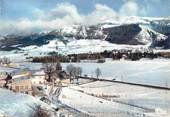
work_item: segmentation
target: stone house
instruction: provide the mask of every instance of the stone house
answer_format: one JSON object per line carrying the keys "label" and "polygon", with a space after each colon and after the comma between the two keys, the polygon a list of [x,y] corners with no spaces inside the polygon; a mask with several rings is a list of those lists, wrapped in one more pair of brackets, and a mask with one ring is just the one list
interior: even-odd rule
{"label": "stone house", "polygon": [[32,74],[30,79],[32,83],[32,85],[38,85],[45,84],[46,83],[46,79],[44,71],[38,71]]}
{"label": "stone house", "polygon": [[9,84],[9,88],[13,91],[19,93],[23,93],[32,95],[32,83],[30,79],[31,78],[16,78],[18,79],[13,79],[11,83]]}

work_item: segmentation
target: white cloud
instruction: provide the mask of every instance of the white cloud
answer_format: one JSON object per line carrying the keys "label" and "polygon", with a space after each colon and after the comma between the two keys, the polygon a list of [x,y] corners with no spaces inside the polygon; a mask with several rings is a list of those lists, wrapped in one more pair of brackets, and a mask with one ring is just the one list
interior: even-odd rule
{"label": "white cloud", "polygon": [[[61,3],[56,5],[56,7],[49,10],[44,11],[40,9],[36,8],[31,8],[33,17],[32,19],[24,18],[13,21],[11,20],[9,21],[0,19],[0,35],[2,34],[19,33],[24,34],[26,33],[37,32],[45,30],[51,30],[61,28],[65,26],[71,26],[69,25],[80,23],[86,25],[91,25],[99,23],[108,20],[112,19],[116,19],[121,20],[121,17],[118,16],[147,16],[152,14],[153,16],[162,13],[160,14],[167,15],[167,10],[168,12],[170,8],[169,6],[170,0],[162,1],[164,0],[142,0],[142,2],[139,0],[122,0],[123,2],[122,6],[116,11],[106,5],[102,4],[95,4],[94,9],[91,13],[85,15],[80,13],[75,5],[68,3]],[[164,7],[161,6],[163,5]]]}
{"label": "white cloud", "polygon": [[106,5],[96,4],[95,6],[95,10],[91,13],[84,17],[84,21],[85,19],[84,23],[87,24],[91,25],[94,24],[102,22],[106,20],[112,19],[113,18],[117,16],[117,15],[116,11],[115,11],[107,6]]}
{"label": "white cloud", "polygon": [[86,15],[82,14],[79,13],[77,8],[75,5],[68,3],[61,3],[56,5],[56,7],[48,11],[43,11],[39,9],[35,8],[33,14],[34,18],[33,19],[23,18],[16,21],[0,21],[0,26],[1,24],[0,30],[0,34],[13,33],[20,33],[22,34],[36,32],[47,30],[52,30],[64,27],[64,26],[68,26],[79,23],[86,25],[91,25],[95,24],[108,20],[115,18],[120,18],[117,16],[121,15],[125,16],[130,15],[138,15],[139,11],[138,4],[134,1],[136,0],[124,0],[124,3],[119,10],[119,12],[117,12],[111,8],[106,5],[102,4],[96,4],[94,10],[90,13]]}
{"label": "white cloud", "polygon": [[137,3],[136,4],[135,0],[126,0],[124,4],[122,6],[119,11],[120,14],[124,16],[134,16],[138,15],[139,11],[139,7]]}
{"label": "white cloud", "polygon": [[67,3],[61,3],[63,4],[59,4],[55,7],[57,8],[52,9],[49,14],[48,19],[49,20],[53,19],[53,21],[58,21],[62,23],[60,24],[71,25],[76,23],[80,23],[86,25],[90,25],[99,23],[109,18],[112,18],[116,16],[117,14],[114,10],[105,5],[100,4],[96,4],[95,7],[95,9],[90,13],[86,15],[80,14],[75,6],[71,4]]}
{"label": "white cloud", "polygon": [[[8,33],[22,33],[20,34],[28,33],[45,30],[51,30],[61,28],[65,26],[73,25],[74,24],[81,23],[85,25],[90,25],[99,23],[107,19],[109,19],[115,17],[117,14],[114,10],[105,5],[100,4],[96,4],[95,7],[95,9],[90,13],[86,15],[83,15],[79,13],[75,5],[68,3],[60,3],[62,4],[57,4],[56,7],[48,11],[43,11],[39,9],[35,9],[33,13],[33,15],[35,18],[36,19],[32,20],[25,18],[20,19],[16,21],[1,21],[1,25],[2,23],[0,30],[1,34]],[[6,22],[5,24],[2,22]]]}

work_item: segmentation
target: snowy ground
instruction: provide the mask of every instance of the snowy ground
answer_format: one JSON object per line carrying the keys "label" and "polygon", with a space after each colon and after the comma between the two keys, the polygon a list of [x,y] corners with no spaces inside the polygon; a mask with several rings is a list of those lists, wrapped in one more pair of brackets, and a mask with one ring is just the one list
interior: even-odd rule
{"label": "snowy ground", "polygon": [[23,51],[15,51],[15,50],[8,52],[4,51],[0,51],[0,58],[5,56],[15,60],[17,60],[19,56],[20,60],[24,60],[25,57],[34,56],[41,56],[46,55],[50,52],[54,52],[53,51],[63,54],[74,54],[85,53],[102,52],[106,50],[122,49],[131,50],[139,50],[143,51],[147,50],[149,45],[127,45],[119,44],[121,45],[115,44],[113,44],[103,40],[99,40],[91,39],[90,40],[86,39],[75,40],[73,39],[66,44],[65,44],[57,39],[51,41],[47,44],[39,47],[40,46],[37,46],[33,45],[21,48],[19,48]]}
{"label": "snowy ground", "polygon": [[[20,51],[16,50],[10,51],[0,51],[0,58],[7,57],[16,62],[21,62],[25,61],[27,57],[44,56],[51,52],[57,52],[64,55],[72,54],[89,53],[103,52],[106,50],[110,51],[115,50],[120,50],[122,49],[135,51],[137,50],[142,52],[146,51],[144,52],[148,51],[149,44],[145,45],[133,45],[117,44],[109,43],[109,42],[104,40],[84,39],[77,40],[73,39],[67,40],[70,41],[66,44],[65,44],[61,41],[57,39],[51,41],[47,44],[42,46],[37,46],[33,45],[21,48],[20,48],[21,50]],[[170,49],[166,50],[155,49],[152,51],[157,52],[170,52]]]}
{"label": "snowy ground", "polygon": [[[104,63],[91,63],[87,62],[81,63],[71,63],[74,64],[75,66],[79,66],[82,67],[83,71],[83,74],[86,74],[91,77],[95,77],[95,72],[94,72],[97,67],[101,69],[102,73],[101,78],[104,79],[112,79],[121,80],[129,82],[133,82],[137,83],[155,85],[167,87],[170,87],[170,76],[169,78],[170,72],[170,60],[162,59],[153,59],[155,60],[150,60],[132,61],[116,61],[108,60]],[[64,63],[62,64],[63,68],[67,68],[65,67],[70,64],[70,63]]]}
{"label": "snowy ground", "polygon": [[144,112],[145,114],[145,110],[138,108],[132,107],[134,108],[129,108],[129,106],[127,105],[122,104],[108,101],[103,99],[91,96],[75,90],[73,90],[70,88],[66,88],[68,87],[64,88],[63,88],[61,93],[59,99],[61,102],[74,108],[80,111],[88,114],[88,115],[100,117],[107,116],[105,117],[113,116],[117,117],[126,116],[124,115],[134,117],[143,115]]}
{"label": "snowy ground", "polygon": [[143,108],[147,110],[154,110],[156,115],[162,117],[169,117],[170,115],[170,91],[154,89],[153,88],[149,88],[124,84],[99,81],[95,82],[94,82],[78,86],[75,86],[71,87],[71,88],[85,93],[90,95],[94,95],[98,97],[102,97],[110,101],[117,102],[133,106],[140,108]]}
{"label": "snowy ground", "polygon": [[10,73],[18,71],[18,69],[8,67],[2,66],[0,66],[0,72],[9,72]]}
{"label": "snowy ground", "polygon": [[[103,75],[99,76],[103,79],[111,79],[122,80],[127,82],[131,82],[145,84],[160,86],[166,87],[170,87],[170,76],[169,78],[170,72],[170,60],[168,59],[160,59],[148,60],[132,61],[128,61],[124,60],[120,61],[115,61],[107,59],[105,63],[84,62],[78,63],[70,63],[81,67],[82,67],[83,71],[82,75],[86,74],[91,77],[95,77],[95,72],[94,72],[97,67],[101,69]],[[38,70],[42,68],[42,64],[40,63],[31,63],[25,62],[23,63],[19,63],[21,68],[27,68],[27,67],[32,70]],[[65,69],[67,65],[71,64],[69,63],[62,63],[63,69]]]}
{"label": "snowy ground", "polygon": [[[42,109],[43,109],[50,114],[50,117],[60,117],[64,116],[69,117],[73,116],[74,117],[89,117],[84,114],[78,111],[77,111],[70,107],[63,105],[64,106],[59,106],[58,104],[54,106],[55,105],[51,104],[47,105],[47,104],[41,101],[40,101],[38,97],[36,98],[29,95],[19,93],[15,93],[11,91],[5,89],[1,89],[0,87],[0,117],[32,117],[34,113],[37,106],[40,105]],[[57,106],[59,110],[57,111],[54,110]]]}
{"label": "snowy ground", "polygon": [[[114,115],[116,117],[139,117],[143,116],[160,117],[169,117],[170,113],[170,92],[168,91],[141,87],[115,83],[105,82],[90,82],[92,83],[87,83],[83,85],[77,86],[71,86],[63,88],[61,93],[59,99],[62,103],[67,105],[77,110],[89,115],[100,116],[110,116]],[[152,60],[130,61],[114,61],[108,60],[104,63],[92,63],[88,62],[80,63],[73,63],[74,65],[79,66],[83,68],[83,74],[87,74],[89,76],[95,76],[94,71],[98,66],[102,71],[102,78],[111,79],[115,78],[117,80],[121,80],[129,82],[133,82],[170,87],[170,80],[169,76],[170,72],[170,61],[165,59],[156,59]],[[22,98],[22,95],[19,102],[15,99],[18,95],[7,94],[1,93],[2,92],[0,89],[0,102],[2,99],[2,103],[0,103],[0,113],[11,112],[12,116],[16,113],[27,114],[27,111],[31,110],[25,105],[29,102],[33,104],[32,97],[27,99],[27,97]],[[42,64],[36,63],[22,63],[19,68],[23,69],[28,67],[32,70],[39,70],[42,66]],[[6,70],[10,71],[14,69],[10,68],[0,67],[0,71]],[[64,70],[69,63],[62,63]],[[20,112],[19,108],[23,105],[23,110],[24,111]],[[13,113],[12,109],[17,108],[18,110]],[[9,98],[11,99],[10,104],[8,102]],[[7,108],[10,110],[5,111],[5,108]],[[70,113],[70,111],[62,111],[65,112]],[[22,102],[21,106],[17,106],[21,103]],[[74,114],[77,111],[73,111]],[[7,96],[8,98],[3,98]],[[79,115],[79,113],[74,115]]]}
{"label": "snowy ground", "polygon": [[[91,77],[95,77],[95,72],[94,72],[97,67],[101,69],[103,75],[99,76],[103,79],[110,79],[122,80],[122,81],[138,83],[145,84],[160,86],[166,87],[170,87],[170,76],[169,78],[170,72],[170,60],[168,59],[160,59],[148,60],[132,61],[128,61],[124,60],[120,61],[115,61],[107,59],[105,63],[84,62],[78,63],[70,63],[81,67],[82,67],[83,71],[82,75],[86,74]],[[21,69],[28,68],[31,70],[39,70],[42,68],[42,64],[40,63],[36,63],[22,62],[24,63],[19,63]],[[0,71],[11,71],[16,70],[10,68],[0,67]],[[65,69],[67,65],[71,64],[69,63],[62,63],[63,69]]]}
{"label": "snowy ground", "polygon": [[95,82],[87,83],[82,85],[65,87],[61,90],[59,97],[59,101],[63,104],[67,105],[77,110],[92,116],[103,117],[103,116],[108,117],[113,117],[111,116],[118,117],[170,117],[170,91],[160,90],[148,88],[138,86],[126,85],[117,83],[105,82],[101,81],[97,81]]}
{"label": "snowy ground", "polygon": [[44,106],[44,107],[48,108],[48,106],[41,102],[37,99],[31,96],[23,94],[15,93],[12,92],[8,90],[2,89],[0,87],[0,115],[4,115],[8,117],[31,117],[29,116],[33,115],[35,107],[38,105]]}

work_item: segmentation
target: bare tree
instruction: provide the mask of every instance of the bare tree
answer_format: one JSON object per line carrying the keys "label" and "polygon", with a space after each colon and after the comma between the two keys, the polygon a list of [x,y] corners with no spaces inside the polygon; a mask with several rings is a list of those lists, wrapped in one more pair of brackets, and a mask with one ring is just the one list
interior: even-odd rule
{"label": "bare tree", "polygon": [[1,58],[0,61],[0,65],[4,63],[3,62]]}
{"label": "bare tree", "polygon": [[44,71],[46,74],[48,78],[47,79],[48,82],[52,82],[52,77],[55,72],[55,65],[52,63],[44,63],[43,65]]}
{"label": "bare tree", "polygon": [[77,68],[74,66],[72,70],[72,73],[73,79],[76,77],[77,73]]}
{"label": "bare tree", "polygon": [[77,76],[81,76],[82,74],[82,68],[80,67],[76,67],[76,74]]}
{"label": "bare tree", "polygon": [[12,62],[11,61],[9,58],[5,57],[1,59],[0,60],[0,64],[8,65]]}
{"label": "bare tree", "polygon": [[43,65],[44,71],[46,74],[48,78],[47,79],[48,82],[53,82],[57,79],[55,78],[58,78],[59,73],[62,69],[61,65],[59,61],[55,62],[51,61],[53,62],[45,62]]}
{"label": "bare tree", "polygon": [[76,76],[75,76],[77,80],[77,84],[78,82],[78,77],[82,75],[82,68],[80,67],[75,67],[76,72]]}
{"label": "bare tree", "polygon": [[100,77],[102,73],[100,69],[100,68],[96,68],[95,73],[97,78],[99,78],[99,75]]}
{"label": "bare tree", "polygon": [[82,68],[81,67],[77,67],[71,64],[67,66],[66,69],[66,70],[70,77],[70,83],[73,79],[78,78],[78,76],[81,76],[82,72]]}
{"label": "bare tree", "polygon": [[71,76],[71,75],[74,65],[70,64],[68,65],[67,65],[66,69],[67,73]]}
{"label": "bare tree", "polygon": [[74,72],[74,65],[70,64],[66,67],[66,70],[69,75],[70,79],[70,84],[71,82],[73,78],[72,79]]}

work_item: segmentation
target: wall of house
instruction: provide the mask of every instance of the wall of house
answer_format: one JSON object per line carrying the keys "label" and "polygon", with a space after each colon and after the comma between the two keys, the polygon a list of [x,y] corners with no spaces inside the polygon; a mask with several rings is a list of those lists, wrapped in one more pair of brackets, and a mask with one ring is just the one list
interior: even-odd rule
{"label": "wall of house", "polygon": [[31,77],[32,86],[33,85],[37,85],[44,84],[46,82],[45,77],[46,76],[35,76]]}
{"label": "wall of house", "polygon": [[13,90],[15,92],[26,93],[32,95],[32,85],[31,80],[20,80],[22,81],[17,82],[19,81],[11,83],[11,90]]}

